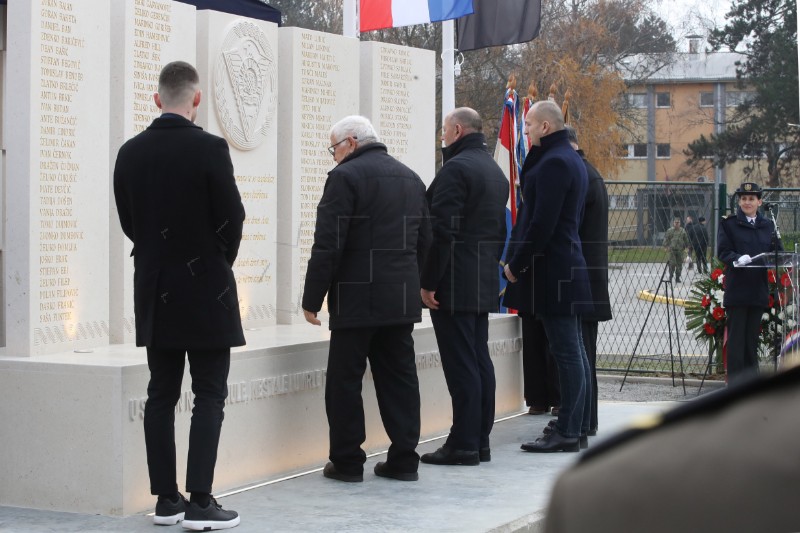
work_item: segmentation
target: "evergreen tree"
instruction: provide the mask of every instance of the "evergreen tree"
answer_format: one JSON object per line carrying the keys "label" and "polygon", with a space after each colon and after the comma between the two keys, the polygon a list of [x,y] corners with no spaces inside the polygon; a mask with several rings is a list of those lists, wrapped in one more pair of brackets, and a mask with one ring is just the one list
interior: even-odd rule
{"label": "evergreen tree", "polygon": [[709,156],[719,168],[736,161],[746,161],[745,172],[747,179],[762,182],[769,187],[782,187],[794,185],[791,181],[796,169],[799,155],[800,130],[792,124],[798,124],[798,63],[797,40],[797,5],[795,0],[734,0],[731,10],[726,14],[727,26],[712,32],[710,42],[715,51],[724,47],[744,54],[745,60],[737,63],[737,76],[741,88],[753,91],[753,96],[740,103],[730,117],[725,132],[702,137],[691,143],[685,153],[689,158],[687,162],[697,168],[707,163]]}

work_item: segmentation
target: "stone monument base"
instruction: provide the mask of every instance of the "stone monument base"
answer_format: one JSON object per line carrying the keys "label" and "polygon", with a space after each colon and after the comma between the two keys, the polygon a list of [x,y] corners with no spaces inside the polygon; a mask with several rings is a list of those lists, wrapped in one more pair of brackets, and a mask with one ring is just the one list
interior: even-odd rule
{"label": "stone monument base", "polygon": [[[144,349],[128,345],[114,345],[83,353],[66,353],[22,358],[0,351],[0,419],[3,423],[3,451],[0,461],[0,505],[108,515],[128,515],[153,508],[154,499],[149,493],[142,418],[149,374]],[[214,483],[215,492],[282,477],[325,464],[328,452],[328,428],[324,406],[324,389],[329,331],[308,325],[267,326],[247,333],[248,346],[233,351],[229,381],[229,391]],[[422,405],[422,438],[446,434],[451,424],[451,406],[433,330],[427,319],[414,332]],[[497,379],[497,417],[519,412],[522,404],[521,341],[517,317],[499,315],[490,319],[489,343]],[[187,364],[183,392],[176,411],[176,432],[179,488],[183,489],[192,397]],[[388,448],[388,439],[381,424],[370,373],[364,379],[364,399],[367,430],[367,453]]]}

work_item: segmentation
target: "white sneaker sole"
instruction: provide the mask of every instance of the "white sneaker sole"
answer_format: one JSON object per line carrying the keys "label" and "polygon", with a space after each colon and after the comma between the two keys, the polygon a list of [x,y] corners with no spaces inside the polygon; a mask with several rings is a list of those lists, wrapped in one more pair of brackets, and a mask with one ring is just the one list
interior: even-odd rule
{"label": "white sneaker sole", "polygon": [[238,516],[231,520],[223,522],[224,521],[213,521],[191,520],[185,520],[181,523],[184,529],[198,531],[208,531],[232,528],[238,526],[240,522],[240,517]]}
{"label": "white sneaker sole", "polygon": [[174,525],[182,521],[183,521],[185,513],[182,512],[175,515],[169,516],[154,516],[154,524],[159,525]]}

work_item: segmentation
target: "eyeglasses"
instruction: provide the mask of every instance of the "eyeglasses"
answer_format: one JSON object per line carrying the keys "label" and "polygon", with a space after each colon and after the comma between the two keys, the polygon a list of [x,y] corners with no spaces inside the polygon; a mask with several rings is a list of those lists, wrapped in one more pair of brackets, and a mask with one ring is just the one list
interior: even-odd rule
{"label": "eyeglasses", "polygon": [[328,150],[331,156],[334,156],[335,152],[335,147],[344,142],[348,140],[348,138],[353,138],[351,139],[355,140],[357,139],[356,135],[351,137],[346,137],[340,141],[328,147]]}

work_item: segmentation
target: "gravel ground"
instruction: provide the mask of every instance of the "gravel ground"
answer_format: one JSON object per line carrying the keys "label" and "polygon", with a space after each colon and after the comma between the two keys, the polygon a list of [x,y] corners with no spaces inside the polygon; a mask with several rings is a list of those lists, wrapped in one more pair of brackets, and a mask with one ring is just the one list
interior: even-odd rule
{"label": "gravel ground", "polygon": [[622,375],[598,375],[598,397],[600,401],[648,402],[665,401],[690,401],[698,396],[698,390],[702,395],[723,388],[725,383],[718,381],[706,381],[700,390],[700,380],[686,379],[686,391],[685,395],[680,379],[676,378],[674,388],[671,378],[658,378],[634,376],[628,376],[621,392]]}

